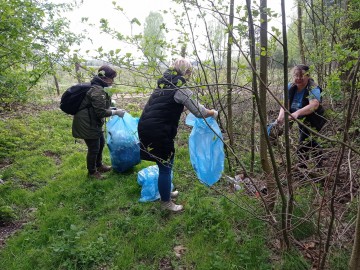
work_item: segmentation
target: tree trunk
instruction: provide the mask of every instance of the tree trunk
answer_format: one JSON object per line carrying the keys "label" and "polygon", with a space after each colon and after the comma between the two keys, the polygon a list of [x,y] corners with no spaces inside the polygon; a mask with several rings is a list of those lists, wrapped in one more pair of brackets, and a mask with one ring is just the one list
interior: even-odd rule
{"label": "tree trunk", "polygon": [[[282,226],[285,244],[288,249],[290,246],[290,242],[288,237],[288,233],[291,223],[291,217],[293,206],[293,197],[291,167],[290,143],[289,136],[289,128],[288,113],[285,112],[285,135],[286,157],[287,177],[289,198],[288,199],[287,205],[282,204]],[[283,84],[284,90],[284,105],[287,110],[289,110],[288,93],[288,55],[287,40],[286,19],[285,4],[285,0],[281,0],[282,20],[283,47],[284,61],[284,68],[283,66],[284,78]]]}
{"label": "tree trunk", "polygon": [[60,90],[58,80],[56,74],[53,75],[55,86],[57,91],[57,95],[60,95]]}
{"label": "tree trunk", "polygon": [[75,67],[75,73],[78,83],[81,83],[81,77],[80,68],[81,66],[79,62],[77,54],[74,54],[73,59]]}
{"label": "tree trunk", "polygon": [[53,76],[56,89],[57,93],[57,95],[60,95],[60,90],[58,81],[55,70],[54,69],[53,64],[54,63],[50,62],[50,66],[53,73]]}
{"label": "tree trunk", "polygon": [[[260,28],[260,43],[261,47],[260,62],[260,75],[259,98],[259,106],[261,109],[258,114],[262,114],[263,119],[267,120],[267,96],[266,94],[268,82],[268,73],[267,69],[268,59],[268,49],[267,26],[267,0],[260,0],[260,19],[261,23]],[[263,127],[260,130],[260,155],[262,168],[265,174],[266,179],[266,183],[268,191],[268,204],[269,210],[273,211],[274,207],[276,198],[276,184],[271,174],[272,172],[269,164],[268,155],[268,151],[266,138],[267,134],[263,131],[267,129]]]}
{"label": "tree trunk", "polygon": [[229,22],[228,27],[229,31],[228,35],[227,54],[227,106],[228,116],[227,123],[227,127],[230,145],[232,147],[234,146],[233,129],[233,122],[232,101],[232,70],[231,72],[232,64],[232,49],[233,37],[232,33],[234,16],[234,0],[230,0],[230,5]]}
{"label": "tree trunk", "polygon": [[[252,14],[251,7],[251,1],[248,0],[246,1],[247,5],[248,15],[249,37],[250,56],[252,68],[252,90],[254,94],[254,95],[258,96],[256,69],[256,65],[255,44],[255,33]],[[251,137],[251,159],[250,170],[252,173],[254,169],[255,149],[255,135],[254,137],[255,127],[254,129],[255,124],[256,106],[256,102],[254,98],[252,103],[253,107],[252,114]]]}
{"label": "tree trunk", "polygon": [[[313,37],[315,45],[315,48],[320,48],[319,39],[318,27],[319,21],[318,17],[316,15],[314,1],[312,0],[310,1],[311,13],[311,17],[312,25]],[[323,80],[324,82],[323,76],[324,72],[323,71],[323,65],[322,61],[318,61],[316,64],[317,75],[318,79],[318,83],[321,87],[323,84]],[[322,57],[319,50],[316,50],[317,54],[319,54],[319,59]],[[322,9],[321,12],[324,12]]]}
{"label": "tree trunk", "polygon": [[[358,206],[357,219],[355,231],[355,237],[353,246],[352,253],[349,266],[350,266],[350,270],[359,270],[360,268],[360,202]],[[352,91],[353,95],[352,97],[354,100],[355,93],[355,89],[356,75],[355,75],[352,80]],[[360,56],[358,59],[357,65],[354,70],[354,74],[358,74],[360,65]],[[351,107],[349,111],[348,117],[350,118],[352,114],[351,113]],[[350,102],[349,106],[350,108],[351,106],[351,102]],[[355,102],[354,101],[354,106],[356,106]]]}
{"label": "tree trunk", "polygon": [[302,31],[302,12],[301,1],[299,0],[297,2],[297,7],[298,23],[297,28],[299,43],[300,54],[301,58],[302,64],[306,64],[305,54],[304,47],[304,43]]}
{"label": "tree trunk", "polygon": [[359,270],[360,268],[360,203],[358,206],[357,219],[355,233],[355,237],[353,246],[352,253],[349,266],[350,268],[350,270]]}

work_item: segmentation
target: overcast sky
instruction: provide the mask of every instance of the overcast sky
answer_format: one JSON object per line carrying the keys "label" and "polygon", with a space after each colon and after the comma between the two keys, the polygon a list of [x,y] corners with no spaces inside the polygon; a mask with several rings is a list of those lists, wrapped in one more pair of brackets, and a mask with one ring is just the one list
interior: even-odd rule
{"label": "overcast sky", "polygon": [[[170,0],[117,0],[117,5],[123,7],[123,15],[121,12],[114,10],[113,0],[103,0],[99,1],[91,0],[83,0],[83,3],[80,8],[75,10],[67,16],[71,22],[71,30],[78,33],[83,31],[85,27],[81,22],[81,17],[89,17],[89,22],[98,25],[101,18],[105,18],[109,20],[110,24],[122,33],[129,35],[131,32],[134,34],[142,33],[144,26],[145,18],[149,15],[150,11],[160,11],[163,15],[165,23],[170,29],[174,27],[174,24],[171,13],[163,14],[161,11],[170,9],[171,8],[181,10],[183,6],[178,6]],[[93,50],[101,46],[106,50],[115,49],[120,46],[122,51],[131,50],[124,45],[112,40],[107,36],[98,34],[98,30],[87,28],[93,40],[93,43],[88,42],[83,45],[83,50]],[[268,7],[280,14],[281,12],[281,0],[268,0]],[[294,13],[293,0],[286,0],[285,4],[287,16],[287,24],[291,21],[289,17]],[[272,19],[270,26],[275,26],[281,29],[281,18],[277,19]],[[136,18],[141,22],[141,26],[134,24],[131,28],[129,21],[134,18]],[[246,2],[243,0],[236,0],[235,5]],[[168,36],[172,38],[173,33],[169,33]]]}

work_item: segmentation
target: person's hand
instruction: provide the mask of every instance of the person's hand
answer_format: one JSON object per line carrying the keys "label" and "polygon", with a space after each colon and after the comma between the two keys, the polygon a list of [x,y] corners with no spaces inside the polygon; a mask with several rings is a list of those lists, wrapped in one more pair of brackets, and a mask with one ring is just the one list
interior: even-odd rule
{"label": "person's hand", "polygon": [[213,113],[212,117],[215,119],[217,119],[218,115],[218,111],[217,111],[214,109],[211,110]]}
{"label": "person's hand", "polygon": [[296,111],[290,115],[289,120],[298,119],[300,116],[299,112],[297,111]]}
{"label": "person's hand", "polygon": [[113,110],[112,113],[112,115],[116,115],[122,118],[124,115],[126,111],[122,109],[116,109],[118,110]]}

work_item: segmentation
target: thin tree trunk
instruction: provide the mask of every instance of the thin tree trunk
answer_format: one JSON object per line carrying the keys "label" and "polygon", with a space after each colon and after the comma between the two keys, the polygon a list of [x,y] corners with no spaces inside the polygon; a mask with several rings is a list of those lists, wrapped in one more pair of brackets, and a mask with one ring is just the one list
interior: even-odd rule
{"label": "thin tree trunk", "polygon": [[[360,204],[359,202],[358,208],[357,219],[355,231],[355,237],[353,246],[352,253],[349,265],[350,266],[350,270],[359,270],[360,268]],[[355,96],[355,91],[356,73],[357,75],[359,71],[360,61],[360,57],[359,57],[356,68],[354,70],[354,76],[352,80],[352,92]],[[351,116],[351,110],[349,110],[349,116]]]}
{"label": "thin tree trunk", "polygon": [[302,12],[301,1],[299,0],[297,2],[297,7],[298,23],[297,28],[299,43],[300,54],[301,58],[302,64],[306,64],[305,54],[304,47],[304,43],[302,29]]}
{"label": "thin tree trunk", "polygon": [[[260,19],[261,23],[260,28],[260,43],[261,47],[260,62],[260,76],[259,99],[260,105],[258,106],[262,109],[259,112],[266,121],[267,117],[267,98],[268,72],[267,68],[268,60],[268,49],[267,26],[267,0],[260,0]],[[276,197],[276,184],[271,174],[272,172],[269,164],[268,155],[268,151],[266,139],[267,134],[264,132],[265,128],[260,128],[260,155],[262,168],[265,174],[266,179],[266,183],[268,191],[268,205],[270,212],[274,209]]]}
{"label": "thin tree trunk", "polygon": [[[313,36],[315,45],[315,48],[320,48],[319,41],[319,37],[318,33],[317,26],[319,20],[316,19],[315,11],[315,7],[314,2],[315,1],[311,0],[310,4],[311,10],[311,15]],[[323,85],[323,65],[321,61],[319,61],[316,65],[318,80],[319,85]],[[317,53],[320,53],[318,50]],[[320,54],[319,57],[321,57]]]}
{"label": "thin tree trunk", "polygon": [[56,74],[53,75],[53,76],[56,89],[57,93],[57,95],[60,95],[60,90],[58,80]]}
{"label": "thin tree trunk", "polygon": [[233,121],[232,100],[232,70],[231,72],[232,66],[232,49],[233,37],[232,33],[234,16],[234,0],[230,0],[230,5],[229,22],[228,27],[229,31],[228,35],[227,54],[227,83],[228,87],[227,92],[227,109],[228,113],[227,126],[228,133],[230,145],[232,147],[234,146],[233,127]]}
{"label": "thin tree trunk", "polygon": [[53,73],[53,76],[56,89],[57,93],[57,95],[60,95],[60,90],[58,81],[55,70],[54,69],[53,64],[54,63],[50,62],[50,66]]}
{"label": "thin tree trunk", "polygon": [[351,270],[359,270],[360,268],[360,202],[358,205],[357,219],[355,231],[355,237],[353,246],[352,253],[349,265],[350,269]]}
{"label": "thin tree trunk", "polygon": [[[251,64],[253,69],[252,72],[252,89],[254,93],[254,95],[258,96],[256,69],[255,43],[255,34],[252,14],[251,7],[251,1],[247,0],[248,20],[249,32],[250,54]],[[252,107],[253,107],[252,114],[251,135],[251,158],[250,171],[252,172],[254,171],[255,151],[255,127],[256,107],[256,103],[255,98],[253,98]]]}
{"label": "thin tree trunk", "polygon": [[73,59],[75,67],[75,73],[78,83],[81,83],[81,77],[80,68],[81,66],[79,62],[77,54],[74,54]]}
{"label": "thin tree trunk", "polygon": [[[290,246],[290,242],[288,238],[288,231],[291,226],[291,217],[293,206],[293,196],[292,183],[291,160],[290,150],[289,131],[289,127],[288,114],[289,113],[285,112],[285,135],[286,157],[287,177],[289,197],[288,200],[287,205],[282,204],[282,226],[285,244],[288,249]],[[282,20],[283,47],[284,57],[284,65],[283,69],[284,75],[284,80],[283,84],[284,90],[284,105],[288,112],[289,109],[288,84],[288,55],[287,40],[286,19],[285,4],[285,0],[281,0]]]}

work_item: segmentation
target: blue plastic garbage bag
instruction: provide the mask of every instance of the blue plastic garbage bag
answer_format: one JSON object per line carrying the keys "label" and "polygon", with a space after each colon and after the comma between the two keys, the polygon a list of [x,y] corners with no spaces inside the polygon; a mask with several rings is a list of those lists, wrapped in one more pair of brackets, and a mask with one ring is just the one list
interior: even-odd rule
{"label": "blue plastic garbage bag", "polygon": [[267,125],[267,133],[269,137],[271,133],[271,131],[273,128],[274,127],[277,125],[277,121],[273,122]]}
{"label": "blue plastic garbage bag", "polygon": [[189,150],[191,163],[200,181],[206,185],[210,186],[217,182],[220,178],[224,169],[224,159],[225,161],[224,147],[222,139],[222,134],[218,125],[215,119],[211,117],[206,118],[206,122],[201,118],[196,118],[193,114],[189,114],[186,119],[186,124],[192,126],[193,126],[189,139]]}
{"label": "blue plastic garbage bag", "polygon": [[[139,200],[141,202],[143,202],[154,201],[160,199],[160,195],[158,189],[158,182],[159,170],[157,165],[153,165],[143,169],[138,172],[137,182],[141,187],[142,185],[141,196]],[[171,184],[171,191],[175,187]],[[173,173],[171,173],[171,178],[173,177]]]}
{"label": "blue plastic garbage bag", "polygon": [[107,129],[107,144],[110,152],[110,156],[113,169],[118,172],[123,172],[131,168],[140,162],[140,149],[138,135],[137,133],[138,119],[133,117],[128,113],[125,113],[124,117],[122,118],[118,116],[112,116],[106,125]]}

